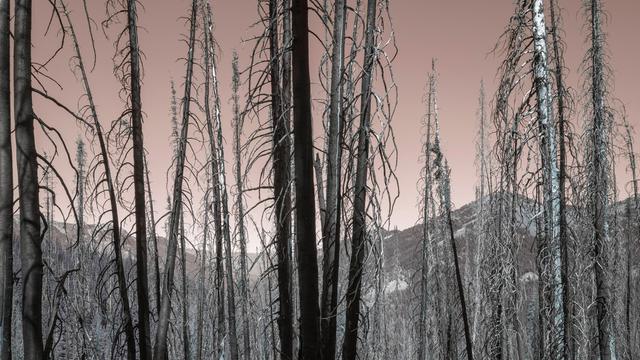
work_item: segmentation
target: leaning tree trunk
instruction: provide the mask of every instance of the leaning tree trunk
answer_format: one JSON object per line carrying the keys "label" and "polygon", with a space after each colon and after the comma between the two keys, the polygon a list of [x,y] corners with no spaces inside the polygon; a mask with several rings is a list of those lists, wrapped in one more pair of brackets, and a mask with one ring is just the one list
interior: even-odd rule
{"label": "leaning tree trunk", "polygon": [[340,244],[341,180],[342,150],[341,146],[342,128],[342,89],[343,63],[345,47],[346,0],[335,1],[331,76],[329,114],[328,157],[325,220],[323,228],[323,272],[321,312],[322,319],[321,324],[322,355],[323,360],[335,360],[336,344],[336,329]]}
{"label": "leaning tree trunk", "polygon": [[192,79],[193,72],[195,36],[197,5],[197,0],[193,0],[191,10],[187,65],[181,129],[176,165],[176,171],[174,180],[172,206],[170,215],[169,236],[165,269],[161,306],[156,334],[156,342],[154,350],[154,360],[162,360],[167,358],[167,336],[170,318],[171,298],[171,293],[173,289],[175,264],[177,249],[177,239],[179,231],[180,219],[182,205],[183,181],[184,168],[188,136],[189,119],[191,115],[190,110]]}
{"label": "leaning tree trunk", "polygon": [[345,360],[355,360],[357,356],[357,347],[360,310],[361,284],[364,261],[366,237],[366,203],[369,148],[369,138],[371,118],[372,79],[376,56],[375,51],[375,31],[377,12],[377,0],[368,0],[367,11],[363,75],[361,93],[361,100],[360,126],[358,136],[357,163],[354,192],[353,215],[353,231],[348,286],[346,297],[346,315],[345,334],[343,346],[343,356]]}
{"label": "leaning tree trunk", "polygon": [[151,360],[151,341],[149,315],[150,311],[149,300],[147,268],[147,238],[145,201],[145,183],[144,179],[145,173],[141,99],[141,81],[140,52],[138,43],[136,0],[128,0],[128,22],[130,74],[131,128],[133,140],[133,172],[135,207],[136,263],[138,313],[139,347],[141,360]]}
{"label": "leaning tree trunk", "polygon": [[547,36],[542,0],[534,0],[532,4],[534,52],[534,81],[537,100],[537,115],[540,132],[539,136],[540,152],[542,160],[544,192],[543,191],[545,231],[550,255],[550,267],[552,288],[551,299],[551,322],[550,337],[553,344],[549,359],[566,359],[565,316],[564,310],[565,296],[563,285],[562,268],[562,246],[560,236],[560,198],[559,193],[560,187],[559,174],[557,164],[557,140],[554,125],[551,120],[551,101],[548,66],[547,61],[548,56],[546,40]]}
{"label": "leaning tree trunk", "polygon": [[313,179],[313,145],[311,100],[309,67],[308,0],[294,0],[292,6],[292,68],[294,123],[294,143],[296,204],[295,208],[296,222],[296,231],[300,309],[300,346],[299,359],[304,360],[314,360],[320,358],[320,325],[317,255],[315,225],[315,205]]}
{"label": "leaning tree trunk", "polygon": [[274,178],[273,185],[275,204],[276,232],[275,237],[277,260],[278,299],[279,309],[277,321],[279,330],[280,346],[280,352],[283,360],[293,360],[293,322],[291,288],[290,259],[291,218],[290,167],[291,160],[290,156],[291,148],[289,133],[290,129],[289,117],[284,114],[290,110],[283,105],[283,91],[280,82],[280,71],[278,29],[278,9],[276,0],[269,0],[269,19],[270,23],[269,38],[271,64],[270,71],[271,99],[271,115],[273,123],[273,173]]}
{"label": "leaning tree trunk", "polygon": [[32,104],[31,75],[31,17],[32,5],[31,0],[17,0],[15,12],[14,47],[14,90],[16,154],[19,190],[20,222],[20,239],[22,291],[22,319],[24,360],[38,360],[43,359],[42,304],[42,285],[43,267],[41,245],[39,199],[39,190],[37,170],[37,155],[34,136],[34,118]]}
{"label": "leaning tree trunk", "polygon": [[13,267],[13,176],[11,130],[10,81],[10,0],[0,0],[0,360],[11,360],[12,352],[12,339]]}

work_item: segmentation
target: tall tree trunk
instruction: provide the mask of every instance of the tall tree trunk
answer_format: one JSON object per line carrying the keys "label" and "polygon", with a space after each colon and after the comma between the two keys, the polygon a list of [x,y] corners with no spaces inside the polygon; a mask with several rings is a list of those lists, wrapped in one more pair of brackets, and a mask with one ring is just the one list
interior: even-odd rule
{"label": "tall tree trunk", "polygon": [[[279,309],[277,321],[279,330],[280,346],[280,352],[283,360],[293,360],[293,316],[292,311],[290,262],[291,218],[290,167],[291,160],[290,156],[291,148],[289,133],[290,127],[288,114],[289,110],[284,104],[284,90],[280,83],[280,72],[278,26],[278,8],[276,0],[269,0],[270,29],[269,34],[271,65],[270,69],[271,91],[271,113],[273,124],[273,155],[274,189],[276,228],[275,236],[277,260],[278,299]],[[284,74],[291,70],[283,67]],[[285,12],[290,10],[285,8]]]}
{"label": "tall tree trunk", "polygon": [[554,345],[551,349],[550,359],[566,359],[565,316],[564,308],[565,300],[562,272],[562,246],[560,236],[560,182],[557,161],[558,150],[555,126],[551,120],[551,102],[549,73],[547,60],[548,54],[546,41],[547,37],[543,5],[543,0],[534,0],[532,4],[534,47],[534,81],[537,98],[537,119],[540,131],[539,138],[543,172],[544,186],[543,198],[544,204],[545,230],[550,256],[550,267],[552,288],[551,299],[551,338]]}
{"label": "tall tree trunk", "polygon": [[609,117],[606,101],[604,53],[604,35],[601,28],[602,5],[600,0],[591,0],[589,4],[590,37],[591,47],[589,54],[590,58],[591,80],[590,88],[592,119],[591,124],[591,133],[592,149],[590,149],[592,162],[589,177],[589,190],[591,198],[591,211],[594,234],[593,242],[594,252],[593,264],[595,275],[596,297],[596,317],[598,336],[598,347],[601,360],[610,360],[615,357],[615,338],[612,333],[611,315],[607,312],[611,304],[609,283],[606,278],[608,269],[607,243],[609,235],[608,231],[607,216],[609,212],[608,206],[609,181],[607,171],[608,165]]}
{"label": "tall tree trunk", "polygon": [[243,358],[246,360],[251,360],[250,334],[248,312],[249,294],[249,282],[247,266],[247,240],[245,230],[245,216],[243,192],[242,160],[241,139],[243,124],[243,117],[240,113],[239,97],[240,77],[238,66],[238,55],[234,51],[232,66],[233,116],[234,134],[235,175],[236,185],[236,200],[238,240],[240,248],[240,279],[239,283],[241,303],[241,307],[243,348]]}
{"label": "tall tree trunk", "polygon": [[559,236],[559,240],[561,248],[562,272],[562,285],[564,292],[563,304],[564,322],[564,336],[566,344],[565,352],[568,359],[575,359],[575,340],[573,334],[573,300],[571,284],[569,280],[571,268],[570,263],[569,244],[569,239],[567,233],[568,226],[566,212],[566,169],[567,165],[566,142],[566,111],[567,105],[565,99],[566,95],[566,91],[564,83],[564,56],[559,31],[560,14],[555,12],[561,12],[556,0],[551,0],[550,5],[550,12],[552,24],[550,30],[553,43],[553,50],[555,65],[555,75],[557,107],[558,117],[557,123],[558,129],[558,147],[559,153],[558,168],[559,187],[558,191],[559,199],[559,219],[560,225]]}
{"label": "tall tree trunk", "polygon": [[[204,104],[208,135],[210,158],[210,172],[212,177],[211,192],[212,200],[210,206],[212,206],[214,221],[214,232],[216,252],[215,255],[215,279],[217,314],[216,338],[223,341],[226,332],[225,319],[225,308],[224,304],[225,298],[224,284],[223,243],[222,216],[221,211],[220,192],[218,172],[219,170],[213,125],[211,106],[210,102],[211,98],[210,91],[211,93],[212,70],[210,70],[213,56],[212,42],[212,34],[209,28],[211,22],[208,5],[207,10],[203,15],[203,21],[205,41],[204,43],[205,73]],[[223,357],[224,346],[220,344],[216,341],[214,345],[214,352],[218,358]]]}
{"label": "tall tree trunk", "polygon": [[31,20],[32,4],[31,0],[17,0],[15,12],[14,47],[14,92],[16,154],[19,190],[20,222],[20,241],[22,288],[22,318],[24,359],[29,360],[43,359],[42,303],[42,285],[43,267],[41,245],[38,177],[37,172],[37,155],[34,136],[34,118],[32,104],[31,75]]}
{"label": "tall tree trunk", "polygon": [[10,0],[0,0],[0,317],[0,360],[11,360],[12,354],[12,340],[13,268],[13,176],[11,130],[10,57]]}
{"label": "tall tree trunk", "polygon": [[207,125],[208,135],[211,137],[216,136],[215,154],[211,154],[217,159],[217,166],[214,176],[218,176],[218,183],[221,207],[222,228],[225,246],[227,293],[228,321],[230,358],[233,360],[238,360],[238,347],[236,329],[235,285],[233,277],[230,220],[227,189],[224,150],[224,144],[222,130],[221,114],[216,61],[213,44],[213,21],[210,8],[208,5],[207,10],[208,24],[205,30],[209,33],[208,37],[209,43],[207,44],[210,54],[211,63],[208,71],[211,71],[211,84],[213,92],[214,108],[214,124],[208,121]]}
{"label": "tall tree trunk", "polygon": [[345,336],[343,346],[343,356],[345,360],[355,360],[357,356],[357,346],[360,311],[361,283],[367,235],[366,222],[366,205],[369,146],[369,137],[371,118],[372,81],[374,66],[376,62],[375,45],[375,34],[377,11],[377,0],[367,0],[367,11],[364,60],[361,96],[360,128],[358,134],[358,145],[356,175],[354,191],[353,216],[353,232],[346,301],[347,306],[346,313]]}
{"label": "tall tree trunk", "polygon": [[140,354],[140,360],[151,360],[151,341],[149,317],[150,310],[149,303],[147,267],[147,240],[145,200],[144,167],[144,150],[142,125],[140,53],[138,41],[136,0],[128,0],[128,23],[130,70],[130,98],[133,145],[133,174],[135,203],[136,263],[138,314],[138,323]]}
{"label": "tall tree trunk", "polygon": [[[424,183],[422,205],[422,227],[421,250],[420,275],[420,311],[418,329],[418,333],[419,337],[418,344],[417,360],[425,360],[428,349],[428,342],[427,340],[429,312],[428,300],[429,247],[431,244],[431,231],[429,221],[429,208],[430,204],[432,187],[431,168],[431,145],[430,141],[431,135],[431,122],[427,121],[426,135],[423,153],[425,157],[425,161],[423,171],[423,181]],[[431,113],[431,103],[429,100],[428,117]]]}
{"label": "tall tree trunk", "polygon": [[119,295],[123,313],[123,325],[127,350],[127,359],[132,360],[136,358],[135,340],[135,336],[129,300],[127,283],[125,273],[120,242],[122,240],[118,208],[118,202],[115,191],[115,187],[105,138],[97,113],[96,107],[81,53],[75,31],[65,4],[63,0],[60,0],[64,15],[67,21],[69,30],[73,43],[74,50],[78,68],[81,74],[82,82],[89,107],[96,137],[97,137],[100,149],[100,157],[102,165],[104,169],[105,183],[108,192],[110,211],[112,216],[111,223],[112,241],[114,250],[116,273]]}
{"label": "tall tree trunk", "polygon": [[321,311],[322,360],[335,360],[336,344],[336,329],[339,265],[340,245],[341,182],[342,154],[341,142],[342,134],[342,80],[344,68],[346,13],[346,0],[336,0],[335,4],[333,24],[333,38],[329,114],[329,122],[326,201],[325,217],[323,229],[323,273]]}
{"label": "tall tree trunk", "polygon": [[296,205],[295,209],[296,219],[296,231],[300,308],[300,345],[299,360],[314,360],[320,358],[320,319],[316,238],[315,227],[315,208],[313,178],[313,147],[311,101],[309,66],[308,0],[294,0],[292,6],[292,71],[294,122],[294,140]]}
{"label": "tall tree trunk", "polygon": [[184,168],[188,138],[189,119],[191,115],[190,110],[192,81],[194,57],[195,34],[197,10],[197,0],[193,0],[191,8],[189,40],[188,47],[187,68],[185,82],[185,89],[183,103],[182,123],[176,165],[176,170],[173,188],[174,197],[173,195],[169,224],[169,236],[165,269],[161,306],[156,334],[156,341],[154,351],[154,360],[163,360],[167,358],[167,334],[170,320],[171,294],[173,289],[174,279],[175,262],[177,250],[177,238],[178,236],[182,203],[183,181]]}

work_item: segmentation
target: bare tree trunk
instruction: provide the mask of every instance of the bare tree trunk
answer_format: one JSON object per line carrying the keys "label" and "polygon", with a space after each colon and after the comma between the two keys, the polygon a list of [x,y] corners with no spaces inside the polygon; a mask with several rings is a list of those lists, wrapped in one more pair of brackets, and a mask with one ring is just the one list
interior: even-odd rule
{"label": "bare tree trunk", "polygon": [[159,256],[157,242],[157,234],[155,228],[156,224],[155,219],[155,215],[153,207],[153,197],[152,195],[149,177],[149,169],[146,155],[144,156],[145,168],[145,174],[147,197],[149,207],[148,212],[149,222],[148,226],[150,231],[153,253],[155,280],[155,289],[156,311],[156,315],[160,313],[161,299],[161,278],[159,264]]}
{"label": "bare tree trunk", "polygon": [[615,357],[615,338],[612,334],[611,315],[607,312],[611,304],[609,283],[605,276],[608,269],[608,259],[606,247],[609,235],[607,228],[609,181],[607,172],[608,164],[608,145],[609,139],[608,111],[606,103],[604,52],[604,35],[601,28],[602,5],[600,0],[591,0],[588,8],[589,14],[591,41],[590,57],[591,79],[590,90],[592,115],[591,132],[591,155],[592,167],[589,179],[589,191],[591,195],[591,211],[594,234],[594,264],[596,295],[596,317],[598,333],[598,346],[601,360],[610,360]]}
{"label": "bare tree trunk", "polygon": [[[276,231],[275,237],[277,258],[278,301],[279,309],[277,321],[279,330],[280,346],[280,352],[283,360],[293,360],[293,324],[290,263],[291,215],[290,171],[291,151],[290,137],[289,108],[285,108],[284,99],[287,95],[280,83],[280,73],[278,29],[278,9],[276,0],[269,0],[270,36],[269,40],[271,64],[270,70],[271,84],[271,113],[273,124],[273,160]],[[283,73],[287,74],[292,68],[283,69]],[[285,12],[290,10],[285,8]]]}
{"label": "bare tree trunk", "polygon": [[[212,183],[211,193],[212,199],[212,206],[214,221],[214,232],[216,252],[215,255],[215,278],[217,313],[217,326],[216,337],[222,341],[225,337],[226,330],[225,321],[225,308],[224,303],[225,299],[223,253],[223,240],[222,219],[220,197],[219,177],[217,175],[219,170],[213,125],[212,114],[210,102],[210,98],[212,75],[211,67],[213,55],[212,42],[212,34],[209,30],[209,26],[211,21],[208,9],[203,15],[203,21],[205,41],[204,40],[205,74],[204,104],[208,135],[209,146]],[[223,357],[224,347],[217,342],[214,345],[214,352],[218,358]]]}
{"label": "bare tree trunk", "polygon": [[[197,313],[196,324],[196,360],[203,360],[204,332],[204,317],[206,293],[205,289],[207,261],[207,244],[209,232],[209,208],[208,193],[205,197],[205,206],[203,238],[200,262],[200,277],[198,285]],[[207,177],[207,184],[210,184],[210,179]]]}
{"label": "bare tree trunk", "polygon": [[221,118],[220,100],[218,84],[216,58],[214,53],[212,32],[213,28],[213,22],[210,8],[207,4],[207,14],[208,22],[205,30],[209,33],[208,37],[209,43],[207,44],[211,62],[210,67],[206,70],[211,72],[211,85],[213,90],[214,106],[214,125],[208,120],[207,127],[209,136],[213,137],[215,132],[217,146],[214,147],[215,153],[211,155],[217,159],[217,166],[214,176],[218,177],[218,183],[221,207],[222,223],[222,227],[225,245],[226,265],[227,296],[228,318],[229,342],[230,358],[233,360],[238,360],[238,347],[236,331],[235,285],[233,275],[230,221],[226,180],[224,149]]}
{"label": "bare tree trunk", "polygon": [[167,335],[170,319],[171,297],[171,293],[173,289],[175,263],[177,248],[177,240],[179,228],[182,202],[183,177],[189,126],[192,79],[193,72],[195,36],[197,9],[197,0],[193,0],[191,8],[190,26],[188,50],[187,67],[185,82],[185,90],[183,103],[182,124],[177,156],[176,169],[173,188],[174,195],[172,200],[172,204],[170,216],[169,236],[165,269],[161,306],[156,334],[156,341],[154,351],[154,360],[162,360],[167,358]]}
{"label": "bare tree trunk", "polygon": [[550,4],[551,26],[550,32],[552,37],[555,66],[556,94],[558,118],[558,134],[559,158],[558,163],[559,191],[559,219],[560,223],[559,238],[561,249],[562,271],[562,285],[564,292],[563,304],[564,322],[564,336],[566,344],[566,357],[569,359],[575,359],[575,340],[573,334],[573,319],[574,315],[572,290],[570,278],[571,265],[570,267],[569,241],[567,230],[568,226],[566,212],[566,169],[567,165],[566,142],[566,115],[567,105],[565,101],[566,93],[564,82],[564,56],[559,31],[560,14],[555,13],[561,11],[557,4],[557,0],[551,0]]}
{"label": "bare tree trunk", "polygon": [[234,51],[232,66],[233,75],[232,80],[233,101],[234,147],[235,163],[236,199],[238,240],[240,247],[240,279],[239,283],[241,303],[241,313],[243,328],[242,334],[243,342],[243,358],[246,360],[251,360],[250,334],[248,312],[249,292],[249,282],[247,266],[247,252],[246,248],[247,242],[245,231],[245,215],[243,193],[242,159],[241,138],[243,123],[243,115],[240,114],[239,99],[240,74],[238,68],[238,55]]}
{"label": "bare tree trunk", "polygon": [[309,51],[308,0],[294,0],[292,6],[292,71],[294,122],[294,140],[296,203],[296,231],[300,308],[300,360],[314,360],[320,358],[320,319],[316,238],[315,227],[315,208],[313,178],[313,145],[309,61]]}
{"label": "bare tree trunk", "polygon": [[[420,311],[418,329],[418,345],[417,360],[425,360],[428,349],[428,340],[427,340],[429,312],[428,300],[429,250],[431,243],[431,231],[429,221],[429,210],[432,188],[431,165],[430,157],[431,155],[431,145],[430,141],[431,135],[431,122],[427,121],[426,135],[423,153],[425,157],[425,161],[423,171],[423,181],[424,183],[422,205],[422,228],[421,251],[420,274]],[[429,100],[428,111],[428,117],[431,113],[431,103]]]}
{"label": "bare tree trunk", "polygon": [[340,244],[341,185],[342,151],[341,145],[342,131],[342,80],[344,68],[346,13],[346,0],[336,0],[335,4],[333,24],[333,39],[329,113],[329,124],[327,170],[326,204],[323,229],[323,274],[321,306],[321,326],[322,356],[323,360],[335,360],[336,344],[336,329]]}
{"label": "bare tree trunk", "polygon": [[15,12],[14,47],[14,91],[16,155],[18,176],[20,215],[20,241],[22,288],[22,319],[24,360],[38,360],[43,359],[42,303],[42,283],[43,269],[41,245],[39,199],[39,193],[37,169],[37,155],[34,136],[34,118],[32,104],[31,75],[31,19],[32,4],[31,0],[17,0]]}
{"label": "bare tree trunk", "polygon": [[138,44],[136,0],[128,0],[128,24],[130,67],[130,98],[133,145],[133,178],[134,184],[136,235],[136,262],[138,313],[139,346],[141,360],[151,360],[151,341],[149,317],[150,310],[149,303],[147,267],[147,238],[145,201],[144,166],[144,150],[142,125],[140,53]]}
{"label": "bare tree trunk", "polygon": [[554,125],[551,120],[551,101],[548,65],[547,61],[548,55],[546,40],[547,36],[542,0],[534,0],[532,4],[534,47],[534,80],[537,99],[537,114],[540,133],[540,152],[542,160],[544,192],[543,193],[546,236],[550,254],[550,266],[552,290],[551,297],[551,342],[555,345],[551,348],[550,359],[567,359],[565,333],[566,335],[564,305],[566,300],[563,285],[562,266],[562,246],[560,236],[560,182],[557,164],[557,140]]}
{"label": "bare tree trunk", "polygon": [[371,117],[372,79],[376,56],[375,51],[375,32],[377,12],[377,0],[368,0],[367,9],[364,62],[361,95],[361,103],[360,126],[358,136],[358,146],[356,176],[354,192],[353,217],[353,231],[348,286],[346,296],[347,308],[346,313],[345,336],[343,346],[343,356],[345,360],[355,360],[357,356],[357,346],[360,311],[361,285],[367,233],[366,224],[366,204],[367,182],[369,147],[369,137]]}
{"label": "bare tree trunk", "polygon": [[12,340],[13,268],[13,176],[11,131],[10,56],[10,0],[0,0],[0,317],[0,360],[11,360],[12,354]]}

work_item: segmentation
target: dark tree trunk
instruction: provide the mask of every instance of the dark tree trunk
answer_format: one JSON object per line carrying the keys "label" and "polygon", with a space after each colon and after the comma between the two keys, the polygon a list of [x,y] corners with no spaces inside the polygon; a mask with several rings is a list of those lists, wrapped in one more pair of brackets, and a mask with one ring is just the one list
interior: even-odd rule
{"label": "dark tree trunk", "polygon": [[309,63],[308,4],[307,0],[294,0],[292,6],[292,68],[294,123],[294,141],[296,204],[295,210],[296,216],[296,231],[300,309],[300,345],[299,360],[314,360],[320,358],[320,321],[317,256],[315,225],[315,207],[313,177],[313,144]]}
{"label": "dark tree trunk", "polygon": [[38,360],[43,359],[42,307],[42,283],[43,269],[41,245],[39,199],[39,190],[37,170],[37,155],[34,136],[34,118],[32,104],[31,77],[31,19],[32,4],[31,0],[17,0],[15,12],[14,47],[14,90],[16,154],[19,190],[20,222],[20,241],[22,288],[22,319],[24,360]]}
{"label": "dark tree trunk", "polygon": [[591,203],[592,220],[594,233],[594,264],[596,295],[596,319],[598,334],[598,346],[601,360],[608,360],[612,359],[614,352],[611,322],[611,315],[607,312],[611,304],[609,283],[606,278],[608,259],[606,247],[608,235],[607,225],[609,180],[607,172],[608,132],[608,110],[606,106],[604,51],[604,35],[601,28],[602,7],[601,0],[591,0],[589,5],[591,45],[590,57],[591,77],[590,91],[592,111],[591,135],[592,147],[591,152],[592,160],[589,189],[592,198]]}
{"label": "dark tree trunk", "polygon": [[[290,255],[291,221],[290,164],[291,164],[290,153],[291,149],[289,133],[290,129],[289,116],[285,116],[289,109],[284,107],[283,90],[280,81],[279,43],[278,34],[278,9],[276,0],[269,0],[269,6],[270,26],[269,33],[271,65],[270,71],[271,89],[271,113],[273,124],[273,153],[274,191],[276,222],[276,239],[278,294],[278,300],[279,308],[277,321],[279,330],[280,346],[280,353],[283,360],[293,360],[293,322],[291,292]],[[286,73],[292,69],[282,69]]]}
{"label": "dark tree trunk", "polygon": [[0,360],[11,360],[12,352],[12,336],[13,270],[13,176],[11,130],[10,79],[10,0],[0,0]]}
{"label": "dark tree trunk", "polygon": [[151,347],[149,313],[150,313],[148,288],[147,263],[147,238],[145,201],[145,174],[143,134],[142,125],[140,53],[138,42],[136,0],[128,0],[128,23],[131,91],[130,98],[133,145],[133,174],[135,203],[136,263],[138,314],[139,347],[141,360],[151,360]]}
{"label": "dark tree trunk", "polygon": [[371,105],[372,75],[375,62],[375,31],[377,12],[377,0],[368,0],[366,26],[364,63],[361,96],[361,104],[360,125],[358,137],[358,145],[356,175],[354,193],[353,216],[353,232],[348,287],[346,295],[346,302],[347,306],[346,315],[345,336],[343,346],[343,356],[345,360],[355,360],[357,356],[357,346],[360,311],[361,283],[366,243],[366,202],[369,144],[369,137],[371,117]]}

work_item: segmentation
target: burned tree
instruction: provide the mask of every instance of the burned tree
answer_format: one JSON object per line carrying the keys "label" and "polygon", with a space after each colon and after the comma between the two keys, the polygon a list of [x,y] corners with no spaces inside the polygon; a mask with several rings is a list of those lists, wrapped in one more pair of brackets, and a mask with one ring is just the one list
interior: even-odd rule
{"label": "burned tree", "polygon": [[295,203],[296,231],[299,290],[300,310],[300,351],[299,355],[301,360],[309,360],[320,359],[320,319],[317,257],[315,223],[315,208],[313,178],[313,151],[312,120],[309,63],[309,43],[308,0],[292,0],[292,60],[294,157],[295,169]]}
{"label": "burned tree", "polygon": [[39,191],[37,168],[37,155],[34,136],[34,116],[32,104],[31,69],[32,64],[31,53],[31,46],[32,4],[31,0],[16,0],[14,38],[14,105],[17,175],[19,190],[20,224],[20,245],[22,292],[22,322],[24,358],[28,360],[36,360],[43,359],[42,303],[42,285],[43,269],[40,228]]}

